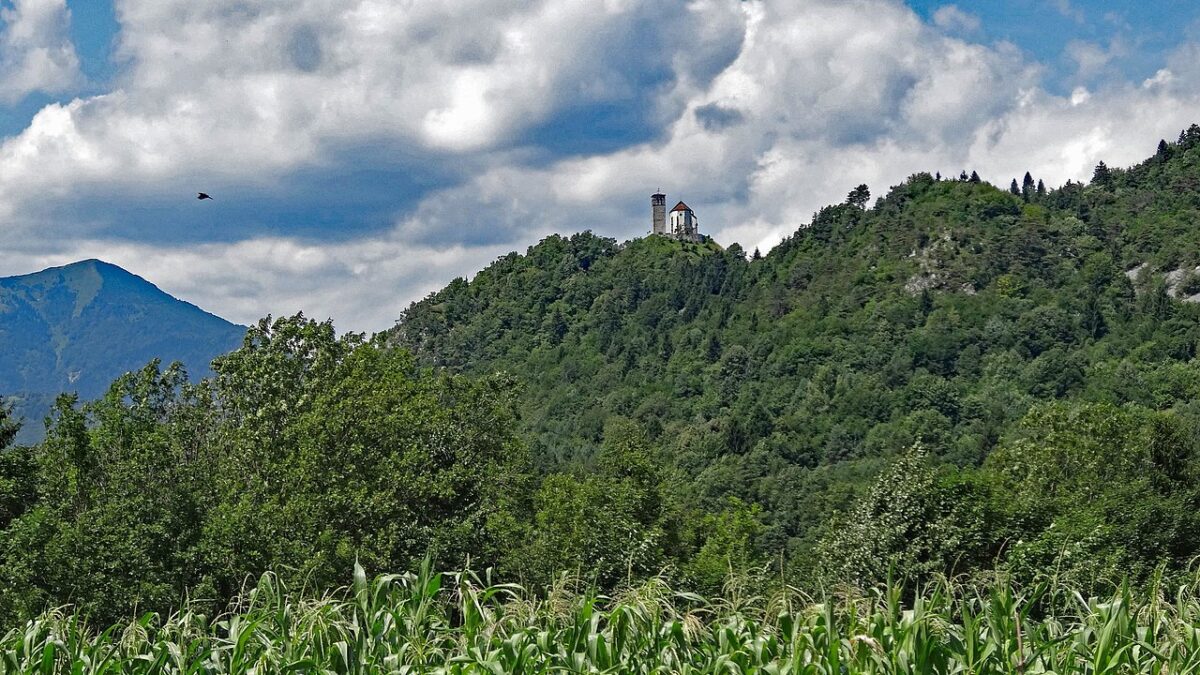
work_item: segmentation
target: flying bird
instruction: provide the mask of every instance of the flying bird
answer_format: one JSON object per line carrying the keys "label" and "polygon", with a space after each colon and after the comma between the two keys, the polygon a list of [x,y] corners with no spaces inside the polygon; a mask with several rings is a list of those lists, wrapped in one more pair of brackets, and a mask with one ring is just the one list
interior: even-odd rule
{"label": "flying bird", "polygon": [[211,196],[206,193],[202,192],[200,192],[197,197],[199,200],[203,200],[207,199],[210,200],[214,200]]}

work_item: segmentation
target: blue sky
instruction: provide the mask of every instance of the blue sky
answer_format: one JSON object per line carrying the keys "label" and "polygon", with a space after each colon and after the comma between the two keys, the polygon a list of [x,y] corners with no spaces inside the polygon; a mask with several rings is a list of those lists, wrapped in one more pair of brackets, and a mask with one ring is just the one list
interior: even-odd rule
{"label": "blue sky", "polygon": [[[1097,160],[1126,165],[1152,153],[1156,142],[1200,118],[1200,9],[1190,3],[1023,0],[960,2],[877,0],[526,0],[465,0],[413,4],[379,0],[14,0],[0,0],[0,276],[95,256],[125,266],[173,293],[236,321],[302,310],[348,329],[375,330],[389,326],[410,301],[550,233],[588,229],[623,239],[646,232],[648,194],[658,188],[698,209],[702,229],[722,243],[768,248],[862,181],[878,194],[913,172],[974,170],[999,185],[1028,170],[1051,185],[1087,177]],[[201,189],[217,199],[199,204],[193,197]]]}
{"label": "blue sky", "polygon": [[[967,32],[969,37],[984,41],[1010,41],[1050,69],[1048,83],[1060,89],[1074,86],[1074,62],[1067,48],[1073,42],[1084,42],[1109,50],[1117,46],[1108,76],[1115,74],[1138,80],[1150,77],[1161,67],[1164,56],[1195,35],[1200,8],[1196,3],[1164,0],[1137,2],[1122,0],[974,0],[956,5],[979,19],[979,30]],[[909,3],[925,20],[933,21],[936,12],[950,4],[933,0],[916,0]]]}

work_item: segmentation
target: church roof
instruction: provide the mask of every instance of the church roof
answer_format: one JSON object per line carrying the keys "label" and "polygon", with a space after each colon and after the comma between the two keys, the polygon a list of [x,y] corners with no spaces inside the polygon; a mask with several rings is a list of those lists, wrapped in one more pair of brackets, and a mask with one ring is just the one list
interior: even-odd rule
{"label": "church roof", "polygon": [[680,201],[671,211],[673,212],[680,211],[691,211],[690,207],[687,206],[684,202]]}

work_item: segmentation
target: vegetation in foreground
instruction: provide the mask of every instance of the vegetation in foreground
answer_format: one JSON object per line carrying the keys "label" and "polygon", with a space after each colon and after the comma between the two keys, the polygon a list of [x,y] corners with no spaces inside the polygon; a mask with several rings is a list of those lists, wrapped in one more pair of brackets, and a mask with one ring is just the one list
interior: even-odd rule
{"label": "vegetation in foreground", "polygon": [[787,587],[769,596],[747,596],[734,584],[716,601],[674,591],[657,578],[612,597],[573,592],[565,583],[540,596],[469,573],[431,574],[427,565],[420,574],[384,575],[369,581],[358,566],[352,588],[316,599],[292,595],[270,574],[245,596],[236,611],[211,619],[189,608],[164,618],[150,612],[134,623],[93,634],[76,616],[53,611],[5,634],[0,646],[5,671],[11,673],[534,673],[925,673],[1186,673],[1200,668],[1200,602],[1192,588],[1179,589],[1170,600],[1156,594],[1140,603],[1125,589],[1106,599],[1086,598],[1069,588],[1043,585],[1023,592],[1001,582],[983,590],[943,583],[934,584],[905,606],[899,586],[881,586],[869,594],[814,601]]}

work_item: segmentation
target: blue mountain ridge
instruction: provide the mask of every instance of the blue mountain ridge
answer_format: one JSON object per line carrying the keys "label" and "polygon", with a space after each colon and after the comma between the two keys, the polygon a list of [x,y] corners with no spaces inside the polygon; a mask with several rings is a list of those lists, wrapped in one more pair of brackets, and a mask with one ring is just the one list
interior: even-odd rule
{"label": "blue mountain ridge", "polygon": [[18,442],[34,442],[44,434],[43,419],[55,397],[62,392],[77,392],[84,400],[101,395],[115,378],[158,357],[165,364],[180,360],[194,379],[209,374],[212,359],[239,346],[246,329],[174,297],[146,280],[115,265],[92,259],[21,276],[0,278],[0,396],[15,404],[18,414],[26,418]]}

